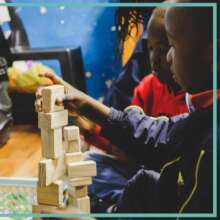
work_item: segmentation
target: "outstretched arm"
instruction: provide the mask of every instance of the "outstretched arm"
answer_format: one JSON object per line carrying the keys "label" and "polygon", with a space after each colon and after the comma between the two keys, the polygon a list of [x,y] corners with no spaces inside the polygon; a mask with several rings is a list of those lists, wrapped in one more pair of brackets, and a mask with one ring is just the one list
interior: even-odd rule
{"label": "outstretched arm", "polygon": [[[102,125],[108,116],[109,116],[110,108],[109,108],[100,102],[94,99],[86,94],[75,88],[71,85],[59,77],[54,74],[48,73],[44,73],[46,74],[41,74],[42,77],[48,77],[55,84],[59,84],[64,86],[66,95],[64,100],[57,100],[57,104],[63,105],[63,101],[65,106],[69,111],[69,115],[74,117],[77,116],[84,117],[98,124]],[[36,94],[37,99],[35,103],[36,111],[41,111],[41,89],[43,88],[39,88]]]}
{"label": "outstretched arm", "polygon": [[86,118],[98,124],[102,127],[102,135],[108,139],[114,144],[133,158],[137,160],[138,163],[142,164],[146,164],[150,167],[155,167],[155,164],[159,166],[165,162],[173,150],[167,145],[169,138],[170,132],[176,121],[181,120],[187,116],[187,114],[172,118],[162,117],[155,118],[147,116],[140,107],[129,107],[123,112],[108,107],[69,85],[67,82],[63,82],[67,90],[67,94],[64,100],[57,100],[60,104],[64,103],[65,107],[69,110],[69,115],[79,115],[84,118]]}
{"label": "outstretched arm", "polygon": [[176,150],[167,145],[170,139],[172,129],[176,126],[176,122],[178,122],[186,118],[189,114],[183,114],[170,118],[164,116],[155,118],[145,115],[143,111],[140,107],[134,106],[130,106],[122,112],[114,109],[111,109],[107,122],[103,125],[101,134],[108,139],[114,144],[133,158],[140,164],[146,165],[150,168],[159,169],[166,161],[172,154]]}

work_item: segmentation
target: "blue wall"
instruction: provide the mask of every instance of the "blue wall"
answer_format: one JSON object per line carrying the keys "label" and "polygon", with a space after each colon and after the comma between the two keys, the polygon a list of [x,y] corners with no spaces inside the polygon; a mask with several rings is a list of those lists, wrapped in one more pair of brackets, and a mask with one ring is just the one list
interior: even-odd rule
{"label": "blue wall", "polygon": [[[112,80],[120,71],[120,61],[115,62],[115,55],[116,35],[114,23],[115,15],[115,8],[99,8],[101,7],[93,8],[65,8],[67,7],[47,8],[43,6],[41,7],[17,7],[16,11],[22,19],[30,41],[31,47],[76,47],[81,46],[82,49],[85,72],[89,71],[92,74],[87,74],[86,77],[87,89],[89,94],[96,98],[101,98],[105,93]],[[59,70],[57,62],[51,62],[46,64],[50,64],[59,74]],[[81,2],[86,3],[92,0],[70,0],[67,2]],[[33,2],[45,3],[54,1],[52,0],[36,0]],[[24,2],[30,2],[30,0],[14,0],[13,2],[19,3]],[[98,2],[109,2],[109,0],[99,0]]]}

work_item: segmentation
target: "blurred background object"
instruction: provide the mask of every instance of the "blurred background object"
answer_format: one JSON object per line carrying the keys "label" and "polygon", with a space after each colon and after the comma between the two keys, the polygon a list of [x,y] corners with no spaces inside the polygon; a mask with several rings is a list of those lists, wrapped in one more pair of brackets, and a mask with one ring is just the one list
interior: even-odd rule
{"label": "blurred background object", "polygon": [[[12,58],[6,41],[0,28],[0,147],[5,144],[8,140],[10,136],[10,132],[12,125],[12,103],[10,98],[8,94],[8,82],[7,71],[8,65],[11,65]],[[1,10],[0,8],[0,12],[2,12]]]}
{"label": "blurred background object", "polygon": [[[85,76],[87,91],[94,98],[102,100],[104,95],[111,84],[111,82],[117,75],[120,71],[121,67],[120,59],[116,60],[115,58],[116,38],[115,16],[116,8],[104,7],[80,7],[74,8],[74,3],[80,3],[85,4],[91,0],[71,0],[67,3],[73,3],[73,7],[65,7],[65,5],[58,7],[47,7],[46,4],[52,2],[49,0],[36,0],[35,3],[39,3],[39,7],[24,7],[19,5],[19,3],[25,3],[30,1],[24,0],[10,0],[11,3],[16,3],[18,6],[8,9],[11,16],[11,21],[5,29],[9,29],[11,33],[9,40],[11,47],[17,50],[20,48],[74,48],[81,47],[85,72],[90,72],[90,75],[86,74]],[[53,69],[58,75],[62,75],[61,70],[60,63],[55,60],[50,61],[46,60],[42,61],[43,64]],[[111,0],[97,0],[93,2],[111,2]]]}
{"label": "blurred background object", "polygon": [[[2,26],[5,36],[8,40],[13,56],[13,60],[27,61],[27,66],[34,60],[41,63],[44,67],[48,67],[71,84],[88,93],[88,94],[101,101],[115,78],[121,70],[121,60],[115,58],[115,51],[117,43],[116,35],[115,16],[116,8],[100,7],[77,7],[79,8],[61,6],[57,7],[47,7],[45,3],[50,3],[50,0],[46,0],[42,1],[38,0],[34,3],[39,3],[39,7],[24,7],[18,3],[30,2],[25,0],[7,0],[6,3],[16,3],[17,7],[9,7],[8,13],[10,16],[10,21],[4,23]],[[18,91],[23,92],[23,94],[13,92],[11,96],[15,105],[23,106],[25,103],[16,102],[24,98],[30,104],[26,109],[34,110],[29,106],[34,104],[30,94],[24,92],[33,90],[39,83],[39,79],[29,71],[28,74],[21,75],[13,67],[9,74],[10,87]],[[22,117],[16,108],[16,112],[15,122],[22,121],[26,123],[36,120],[36,117]],[[71,0],[69,3],[81,3],[86,4],[87,0],[79,0],[75,1]],[[62,54],[55,56],[57,51],[52,49],[64,49]],[[99,0],[95,2],[110,2],[110,0]],[[30,116],[23,108],[23,115]],[[75,52],[75,48],[80,48],[80,51]],[[27,88],[20,89],[21,84]],[[32,85],[27,86],[27,83],[32,83]],[[68,50],[74,49],[74,52]]]}
{"label": "blurred background object", "polygon": [[[15,7],[8,7],[10,19],[9,25],[11,30],[11,33],[8,40],[9,40],[10,46],[12,48],[17,48],[15,49],[24,48],[28,48],[29,46],[29,42],[27,34],[24,28],[23,23],[19,15],[17,14],[16,9]],[[6,0],[6,3],[11,3],[11,1],[10,0]]]}

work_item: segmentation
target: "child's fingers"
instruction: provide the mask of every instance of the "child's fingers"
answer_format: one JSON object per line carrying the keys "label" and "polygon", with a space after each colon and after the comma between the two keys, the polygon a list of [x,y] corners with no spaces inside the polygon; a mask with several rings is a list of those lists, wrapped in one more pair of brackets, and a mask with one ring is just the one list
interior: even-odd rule
{"label": "child's fingers", "polygon": [[35,111],[37,112],[41,112],[42,110],[42,99],[36,99],[35,104]]}
{"label": "child's fingers", "polygon": [[39,87],[36,92],[35,95],[36,95],[35,106],[35,111],[38,112],[42,111],[42,88],[44,87]]}
{"label": "child's fingers", "polygon": [[51,79],[55,76],[53,74],[49,72],[44,72],[46,73],[39,73],[39,77],[44,77],[51,78]]}
{"label": "child's fingers", "polygon": [[61,84],[61,82],[59,78],[53,73],[49,72],[44,72],[46,73],[40,73],[39,75],[40,77],[44,77],[48,78],[55,84]]}
{"label": "child's fingers", "polygon": [[54,82],[52,81],[48,78],[46,78],[44,77],[41,81],[41,86],[45,86],[43,87],[54,85]]}
{"label": "child's fingers", "polygon": [[46,73],[39,73],[39,75],[37,76],[41,77],[45,77],[49,79],[54,82],[54,78],[55,78],[54,74],[49,72],[44,72]]}
{"label": "child's fingers", "polygon": [[72,99],[73,101],[73,97],[69,95],[66,95],[62,98],[57,98],[55,104],[59,106],[65,106],[63,107],[68,108],[68,104]]}
{"label": "child's fingers", "polygon": [[55,104],[59,106],[63,106],[63,99],[61,98],[57,98]]}
{"label": "child's fingers", "polygon": [[66,94],[63,98],[62,101],[64,107],[70,111],[70,112],[75,111],[74,103],[73,102],[74,98],[73,95]]}
{"label": "child's fingers", "polygon": [[38,87],[38,88],[35,94],[36,98],[41,98],[42,96],[42,87]]}

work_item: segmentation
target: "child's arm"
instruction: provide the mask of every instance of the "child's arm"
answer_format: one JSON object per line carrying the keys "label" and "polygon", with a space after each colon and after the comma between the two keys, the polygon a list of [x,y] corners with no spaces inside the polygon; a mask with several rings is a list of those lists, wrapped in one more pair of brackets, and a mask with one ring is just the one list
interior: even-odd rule
{"label": "child's arm", "polygon": [[[167,143],[169,136],[169,132],[176,121],[186,117],[186,114],[174,119],[170,119],[166,117],[153,118],[145,115],[143,111],[140,107],[131,107],[123,112],[108,107],[69,85],[67,82],[63,82],[67,90],[67,94],[64,100],[60,100],[57,100],[61,105],[63,101],[65,106],[69,111],[69,114],[74,116],[79,115],[99,124],[102,128],[101,134],[122,150],[142,164],[147,164],[150,166],[161,164],[171,155],[169,154],[174,150],[166,146],[164,149],[164,147]],[[37,103],[37,108],[39,107],[39,103]]]}
{"label": "child's arm", "polygon": [[66,96],[64,100],[63,100],[65,107],[69,110],[69,114],[72,115],[76,114],[86,118],[100,125],[104,125],[106,120],[108,117],[110,112],[110,108],[101,103],[89,96],[74,88],[73,87]]}
{"label": "child's arm", "polygon": [[[66,94],[65,100],[57,100],[58,104],[64,102],[64,104],[69,111],[69,114],[73,116],[77,116],[76,115],[87,118],[93,122],[100,124],[98,125],[103,125],[105,120],[107,119],[110,111],[110,108],[109,108],[103,104],[75,88],[71,85],[59,77],[53,74],[49,73],[44,73],[46,74],[41,74],[42,77],[46,77],[50,78],[53,82],[55,84],[59,84],[64,85]],[[35,104],[36,108],[36,111],[41,111],[41,89],[40,87],[36,93],[36,95],[37,99]]]}
{"label": "child's arm", "polygon": [[130,106],[122,112],[111,108],[109,116],[105,125],[103,125],[101,135],[110,140],[114,144],[134,159],[140,164],[145,165],[152,169],[160,169],[162,164],[163,165],[176,149],[174,149],[168,145],[171,133],[172,135],[171,130],[175,127],[176,123],[186,118],[188,115],[187,113],[176,116],[169,118],[164,116],[155,118],[145,115],[143,111],[140,107],[134,106]]}
{"label": "child's arm", "polygon": [[80,115],[99,124],[102,128],[101,135],[109,140],[129,156],[136,160],[140,164],[144,164],[153,169],[160,169],[163,164],[171,157],[171,153],[175,151],[172,147],[167,145],[170,135],[170,131],[177,121],[181,120],[188,116],[188,114],[184,114],[171,118],[165,117],[160,117],[156,118],[147,116],[140,107],[134,106],[128,107],[124,112],[109,108],[86,95],[79,95],[76,93],[69,96],[64,100],[64,104],[71,114],[75,112]]}

